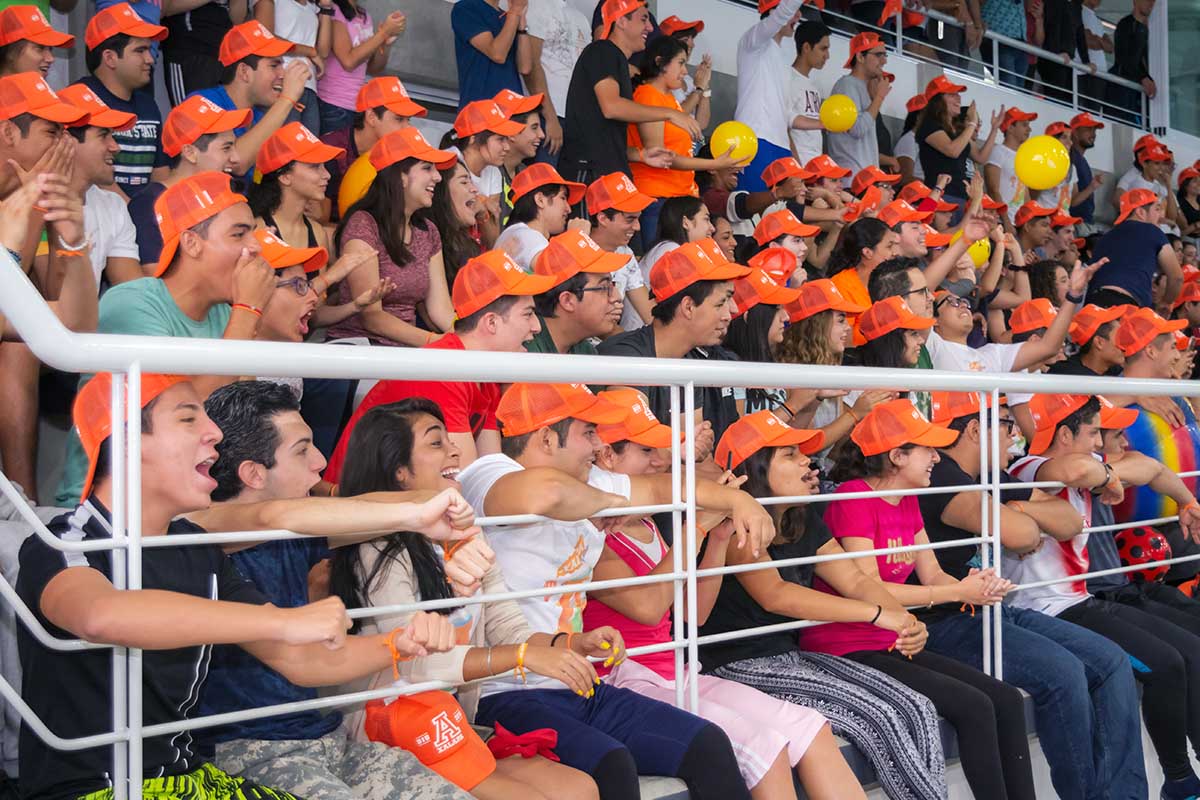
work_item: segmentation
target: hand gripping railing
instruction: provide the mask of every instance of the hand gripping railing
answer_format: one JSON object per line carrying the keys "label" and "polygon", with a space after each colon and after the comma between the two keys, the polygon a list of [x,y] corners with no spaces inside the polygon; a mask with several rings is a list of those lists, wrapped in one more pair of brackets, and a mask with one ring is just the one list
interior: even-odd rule
{"label": "hand gripping railing", "polygon": [[[979,413],[982,430],[996,452],[999,446],[998,397],[1001,392],[1042,391],[1160,395],[1200,393],[1197,382],[1126,380],[1016,374],[985,374],[672,360],[459,352],[451,353],[392,348],[356,348],[352,351],[324,346],[232,341],[210,341],[76,334],[65,330],[7,254],[0,255],[0,309],[39,358],[57,368],[77,372],[113,371],[126,377],[113,382],[112,407],[123,410],[126,424],[113,427],[113,538],[104,544],[113,551],[113,584],[119,589],[141,587],[141,548],[167,544],[161,536],[142,540],[140,513],[140,409],[135,401],[143,371],[229,375],[280,374],[279,364],[289,364],[292,372],[315,377],[610,383],[670,386],[673,438],[672,503],[637,509],[614,509],[601,516],[671,511],[674,531],[673,565],[670,574],[507,592],[491,596],[349,610],[354,619],[491,601],[672,581],[676,608],[696,609],[697,578],[791,565],[980,544],[985,562],[1000,567],[999,503],[983,504],[980,536],[964,540],[698,570],[694,490],[696,475],[691,448],[680,448],[680,425],[690,440],[694,432],[694,389],[701,386],[741,386],[941,389],[990,393],[993,408]],[[141,652],[113,646],[113,724],[111,732],[75,739],[63,738],[48,729],[8,684],[0,679],[0,692],[41,740],[62,751],[107,745],[114,747],[113,780],[115,796],[140,798],[141,752],[143,738],[309,709],[334,709],[371,699],[433,688],[454,688],[438,682],[381,689],[143,727],[141,708]],[[677,704],[697,709],[697,681],[683,681],[686,660],[698,665],[698,645],[821,624],[802,620],[700,637],[696,613],[676,614],[671,642],[630,650],[632,654],[672,651],[675,655]],[[0,593],[14,606],[20,620],[43,645],[64,651],[108,647],[53,637],[7,585],[0,585]],[[911,495],[987,490],[994,497],[1014,484],[999,485],[1000,462],[984,451],[980,480],[968,486],[914,490]],[[170,537],[171,546],[232,541],[271,541],[296,536],[286,531],[218,533]],[[1001,675],[1000,614],[985,608],[984,662],[989,671]],[[44,541],[61,550],[82,550],[53,536],[26,506],[10,482],[0,474],[0,486]],[[898,494],[885,491],[761,500],[767,506]],[[479,520],[482,524],[509,525],[535,521],[531,514]]]}

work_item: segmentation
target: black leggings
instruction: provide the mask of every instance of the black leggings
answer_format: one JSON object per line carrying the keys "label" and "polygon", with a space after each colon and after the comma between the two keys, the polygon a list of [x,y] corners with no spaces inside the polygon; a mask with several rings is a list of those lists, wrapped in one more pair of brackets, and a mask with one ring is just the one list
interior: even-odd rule
{"label": "black leggings", "polygon": [[1153,605],[1147,605],[1147,610],[1130,605],[1091,598],[1058,614],[1059,618],[1080,625],[1104,636],[1123,648],[1134,661],[1134,675],[1143,686],[1142,705],[1144,722],[1155,747],[1160,764],[1167,779],[1182,780],[1193,776],[1187,749],[1188,739],[1196,748],[1200,741],[1200,637],[1181,626],[1159,616]]}
{"label": "black leggings", "polygon": [[845,656],[882,672],[931,699],[938,712],[955,728],[963,771],[976,800],[1032,800],[1036,799],[1022,696],[1017,688],[996,680],[963,663],[926,651],[917,654],[911,660],[895,651],[859,651]]}
{"label": "black leggings", "polygon": [[[689,796],[695,800],[750,800],[750,793],[742,777],[728,737],[718,726],[710,724],[703,727],[693,738],[682,758],[675,776],[687,785]],[[605,800],[638,797],[638,770],[636,762],[628,749],[619,748],[609,752],[597,763],[591,774],[599,790],[599,796]]]}

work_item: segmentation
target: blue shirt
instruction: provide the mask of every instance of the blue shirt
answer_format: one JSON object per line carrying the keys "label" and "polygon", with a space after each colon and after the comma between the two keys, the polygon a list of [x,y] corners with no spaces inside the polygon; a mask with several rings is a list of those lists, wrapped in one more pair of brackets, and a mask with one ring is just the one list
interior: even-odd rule
{"label": "blue shirt", "polygon": [[[206,687],[200,702],[199,715],[218,714],[267,705],[317,698],[317,689],[297,686],[237,646],[214,646]],[[229,555],[234,565],[274,606],[293,609],[308,603],[308,573],[317,562],[329,555],[324,538],[301,539],[269,542]],[[328,734],[340,724],[341,714],[310,711],[249,721],[199,730],[197,734],[203,746],[239,739],[280,740],[313,740]]]}
{"label": "blue shirt", "polygon": [[1094,261],[1106,257],[1110,260],[1093,276],[1090,285],[1094,290],[1106,286],[1115,286],[1125,290],[1143,307],[1152,307],[1152,282],[1158,268],[1158,255],[1162,247],[1169,245],[1166,235],[1155,225],[1134,220],[1127,220],[1101,237],[1096,244],[1093,255]]}
{"label": "blue shirt", "polygon": [[155,202],[167,189],[162,183],[154,182],[144,187],[128,204],[128,210],[135,227],[140,264],[156,264],[161,253],[163,242],[154,209]]}
{"label": "blue shirt", "polygon": [[454,35],[460,99],[459,109],[471,102],[484,99],[491,99],[501,90],[507,88],[519,93],[524,91],[516,65],[517,36],[515,37],[504,62],[499,65],[471,44],[470,40],[484,32],[497,36],[504,26],[504,18],[500,10],[493,7],[483,0],[460,0],[451,11],[451,22]]}
{"label": "blue shirt", "polygon": [[122,131],[113,131],[112,136],[122,149],[114,158],[115,183],[132,199],[150,182],[150,175],[154,168],[167,166],[168,160],[162,149],[161,140],[163,117],[151,92],[143,90],[134,91],[129,100],[122,99],[107,89],[100,80],[92,74],[78,81],[93,92],[106,104],[116,110],[135,114],[136,120],[132,128]]}
{"label": "blue shirt", "polygon": [[[1110,531],[1090,532],[1087,544],[1090,571],[1102,571],[1122,567],[1114,533]],[[1116,574],[1088,579],[1086,583],[1088,591],[1093,594],[1119,589],[1129,583],[1128,573],[1118,573]],[[1092,501],[1093,525],[1099,527],[1114,524],[1115,520],[1111,506]]]}
{"label": "blue shirt", "polygon": [[[192,92],[189,96],[198,95],[205,97],[224,110],[237,110],[238,106],[232,99],[223,85],[216,86]],[[254,105],[252,111],[251,126],[239,127],[232,130],[236,138],[240,138],[252,127],[257,124],[265,114],[264,110]],[[248,178],[252,176],[254,169],[254,163],[250,163],[244,177]]]}
{"label": "blue shirt", "polygon": [[[1071,147],[1070,154],[1070,160],[1075,169],[1077,178],[1076,191],[1083,191],[1092,183],[1093,173],[1087,160],[1082,151]],[[1072,216],[1078,216],[1087,224],[1093,224],[1094,218],[1095,202],[1093,194],[1077,205],[1070,207],[1069,212]]]}

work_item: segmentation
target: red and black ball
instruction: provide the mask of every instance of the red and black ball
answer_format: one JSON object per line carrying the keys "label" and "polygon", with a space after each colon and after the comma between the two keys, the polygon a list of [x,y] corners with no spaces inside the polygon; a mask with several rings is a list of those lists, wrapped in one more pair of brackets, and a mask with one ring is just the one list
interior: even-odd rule
{"label": "red and black ball", "polygon": [[[1170,559],[1172,555],[1170,544],[1162,533],[1150,527],[1143,526],[1120,531],[1114,536],[1122,565],[1132,566]],[[1158,565],[1140,570],[1135,570],[1127,573],[1131,580],[1138,582],[1152,582],[1161,581],[1170,569],[1168,565]]]}

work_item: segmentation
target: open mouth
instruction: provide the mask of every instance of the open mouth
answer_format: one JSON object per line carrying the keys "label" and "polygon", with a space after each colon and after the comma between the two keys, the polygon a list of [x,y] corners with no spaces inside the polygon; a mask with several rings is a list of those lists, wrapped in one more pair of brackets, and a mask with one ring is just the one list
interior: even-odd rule
{"label": "open mouth", "polygon": [[458,476],[460,472],[459,468],[455,467],[450,467],[442,470],[441,475],[443,479],[459,486]]}
{"label": "open mouth", "polygon": [[307,335],[310,329],[309,325],[313,312],[310,310],[303,315],[299,320],[297,326],[299,332],[301,336]]}
{"label": "open mouth", "polygon": [[206,481],[210,481],[215,489],[217,481],[211,477],[210,470],[217,459],[217,455],[214,455],[204,460],[197,465],[195,469]]}

